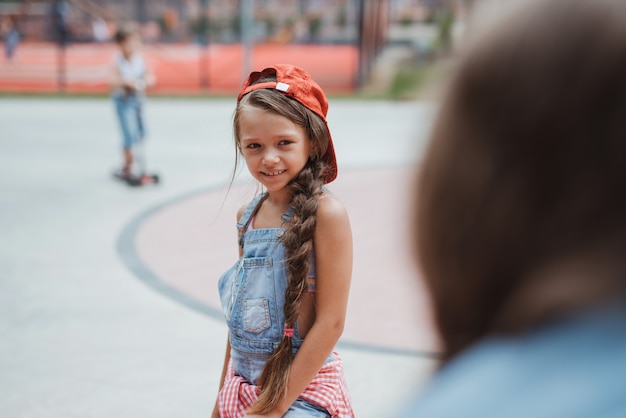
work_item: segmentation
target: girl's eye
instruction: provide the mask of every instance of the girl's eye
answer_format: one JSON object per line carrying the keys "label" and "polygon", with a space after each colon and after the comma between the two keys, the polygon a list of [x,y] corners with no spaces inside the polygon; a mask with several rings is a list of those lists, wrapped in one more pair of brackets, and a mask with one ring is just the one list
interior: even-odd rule
{"label": "girl's eye", "polygon": [[251,143],[246,146],[246,149],[256,149],[260,147],[260,144],[255,143]]}
{"label": "girl's eye", "polygon": [[279,145],[289,145],[293,143],[293,141],[289,140],[281,140],[279,143]]}

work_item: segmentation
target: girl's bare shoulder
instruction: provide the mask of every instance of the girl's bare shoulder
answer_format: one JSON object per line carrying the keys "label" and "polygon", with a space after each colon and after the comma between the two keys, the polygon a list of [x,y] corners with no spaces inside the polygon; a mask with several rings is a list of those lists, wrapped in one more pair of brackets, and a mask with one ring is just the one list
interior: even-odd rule
{"label": "girl's bare shoulder", "polygon": [[337,226],[345,224],[349,222],[348,214],[344,205],[336,196],[328,194],[324,194],[320,200],[317,215],[317,222],[318,226]]}
{"label": "girl's bare shoulder", "polygon": [[237,211],[237,215],[236,213],[237,219],[235,220],[239,221],[243,215],[246,209],[249,204],[249,203],[242,205]]}

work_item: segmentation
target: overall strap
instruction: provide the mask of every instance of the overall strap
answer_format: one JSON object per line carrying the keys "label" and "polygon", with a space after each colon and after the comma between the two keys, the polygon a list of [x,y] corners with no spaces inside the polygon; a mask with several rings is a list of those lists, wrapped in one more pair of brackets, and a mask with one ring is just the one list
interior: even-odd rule
{"label": "overall strap", "polygon": [[283,221],[288,222],[289,222],[293,213],[294,212],[292,207],[289,207],[287,212],[282,215],[281,218]]}
{"label": "overall strap", "polygon": [[[242,249],[244,245],[244,236],[254,215],[256,214],[260,207],[262,202],[268,197],[268,192],[257,195],[246,208],[244,212],[241,217],[237,223],[237,226],[239,234],[239,245]],[[286,222],[290,220],[294,210],[290,207],[286,213],[281,216],[282,220]]]}
{"label": "overall strap", "polygon": [[237,227],[239,234],[239,246],[243,249],[243,240],[244,234],[248,227],[254,214],[257,212],[263,200],[267,197],[267,193],[263,193],[258,195],[249,203],[241,217],[237,223]]}
{"label": "overall strap", "polygon": [[[244,212],[241,217],[237,223],[237,227],[240,232],[245,232],[247,229],[251,221],[251,218],[255,215],[259,208],[262,201],[268,197],[268,193],[266,192],[257,195],[249,204],[246,208]],[[282,215],[283,221],[289,221],[293,213],[293,208],[290,207],[286,213]],[[320,198],[330,197],[333,195],[327,194],[327,191],[324,187],[323,190],[324,194]]]}

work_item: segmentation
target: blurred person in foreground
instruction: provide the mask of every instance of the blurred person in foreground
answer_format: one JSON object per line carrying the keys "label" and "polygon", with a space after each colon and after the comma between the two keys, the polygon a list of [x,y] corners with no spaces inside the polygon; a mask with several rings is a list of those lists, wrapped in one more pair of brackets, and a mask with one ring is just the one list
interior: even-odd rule
{"label": "blurred person in foreground", "polygon": [[[120,179],[130,179],[145,174],[145,163],[143,155],[143,144],[145,136],[145,127],[143,115],[143,103],[146,89],[155,83],[155,78],[139,51],[140,39],[135,27],[131,25],[122,25],[114,35],[114,40],[119,49],[113,57],[110,74],[110,83],[112,90],[112,95],[122,135],[123,166],[113,174]],[[138,164],[138,173],[133,173],[133,163]]]}
{"label": "blurred person in foreground", "polygon": [[433,302],[436,324],[443,344],[442,363],[434,378],[400,417],[525,417],[593,418],[626,417],[626,99],[626,2],[622,0],[550,0],[525,4],[481,33],[461,56],[441,107],[419,178],[415,206],[415,248]]}

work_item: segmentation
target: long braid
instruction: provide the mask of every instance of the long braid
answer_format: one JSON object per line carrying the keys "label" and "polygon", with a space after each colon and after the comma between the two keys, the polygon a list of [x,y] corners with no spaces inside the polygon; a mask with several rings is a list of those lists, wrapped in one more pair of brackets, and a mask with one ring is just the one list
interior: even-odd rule
{"label": "long braid", "polygon": [[[294,328],[299,315],[301,300],[308,286],[308,273],[310,265],[310,254],[313,247],[313,237],[316,225],[316,215],[323,186],[323,163],[318,159],[313,159],[308,162],[291,184],[292,192],[290,203],[293,212],[282,238],[286,253],[286,265],[288,273],[288,284],[285,294],[284,314],[285,318],[285,328]],[[292,359],[292,340],[290,336],[283,336],[278,346],[266,363],[259,379],[261,391],[250,413],[266,413],[273,409],[282,399],[286,392]]]}
{"label": "long braid", "polygon": [[[291,191],[290,206],[293,212],[281,240],[285,247],[285,261],[288,283],[285,293],[285,303],[283,309],[285,319],[284,328],[293,330],[298,319],[302,297],[308,287],[308,274],[319,200],[323,188],[325,165],[321,159],[327,149],[330,139],[328,128],[324,120],[303,105],[273,89],[258,89],[243,97],[236,110],[234,120],[234,131],[237,146],[240,152],[239,123],[242,109],[248,106],[254,106],[283,116],[300,126],[304,127],[315,153],[290,184]],[[259,378],[260,394],[248,412],[262,414],[271,411],[282,401],[286,393],[293,355],[292,337],[284,334],[278,345],[267,361]],[[257,80],[257,82],[276,81],[274,75]]]}

